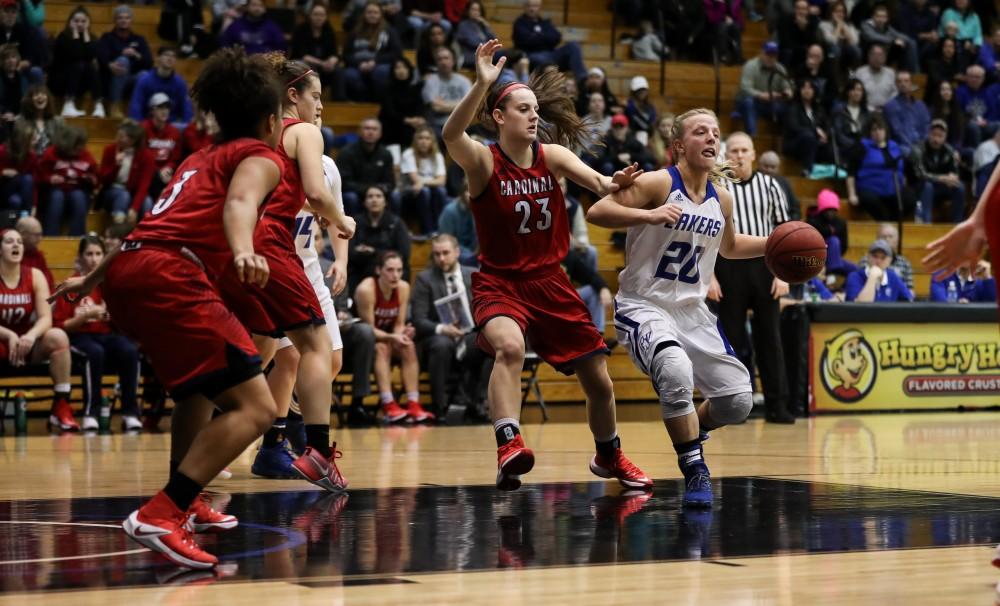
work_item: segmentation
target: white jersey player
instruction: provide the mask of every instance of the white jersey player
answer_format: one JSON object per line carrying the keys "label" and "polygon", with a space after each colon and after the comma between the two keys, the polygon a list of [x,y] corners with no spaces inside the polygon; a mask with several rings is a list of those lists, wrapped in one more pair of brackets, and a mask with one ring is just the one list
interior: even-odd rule
{"label": "white jersey player", "polygon": [[[627,227],[626,266],[620,275],[614,318],[618,336],[635,364],[649,376],[660,400],[663,419],[678,455],[685,482],[684,505],[696,507],[711,507],[712,493],[709,471],[703,457],[699,425],[704,431],[745,420],[752,406],[752,388],[750,376],[725,339],[717,320],[704,303],[718,253],[728,258],[752,258],[764,254],[766,238],[737,235],[732,224],[732,197],[720,183],[725,180],[716,164],[721,142],[718,121],[713,111],[698,108],[676,118],[672,133],[680,163],[675,167],[642,175],[631,188],[607,196],[591,207],[586,216],[591,223],[612,228]],[[709,399],[695,410],[692,391],[696,387]]]}
{"label": "white jersey player", "polygon": [[[320,230],[314,214],[305,209],[298,213],[295,222],[295,242],[296,252],[302,261],[306,275],[310,281],[317,295],[333,345],[333,351],[342,350],[343,344],[339,329],[338,319],[330,289],[327,285],[319,259],[315,236]],[[332,159],[325,155],[322,157],[325,180],[342,212],[343,211],[342,190],[342,183],[339,170]],[[292,346],[291,341],[286,337],[279,341],[278,350]]]}

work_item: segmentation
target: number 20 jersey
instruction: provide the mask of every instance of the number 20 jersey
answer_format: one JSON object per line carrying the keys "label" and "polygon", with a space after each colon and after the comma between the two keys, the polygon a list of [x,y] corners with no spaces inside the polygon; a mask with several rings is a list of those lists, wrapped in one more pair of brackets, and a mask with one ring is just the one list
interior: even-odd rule
{"label": "number 20 jersey", "polygon": [[619,275],[619,292],[625,296],[642,298],[665,308],[676,307],[705,299],[710,284],[725,225],[725,218],[715,187],[709,181],[704,201],[696,205],[688,195],[677,167],[670,167],[669,171],[673,184],[665,202],[680,205],[684,213],[674,225],[639,225],[628,228],[626,240],[626,267]]}
{"label": "number 20 jersey", "polygon": [[512,278],[531,279],[531,275],[557,268],[567,254],[569,245],[569,225],[564,196],[556,177],[546,166],[543,144],[533,143],[534,160],[530,168],[522,168],[507,157],[497,143],[489,146],[493,159],[493,172],[485,190],[470,202],[481,252],[479,258],[483,271],[502,274]]}

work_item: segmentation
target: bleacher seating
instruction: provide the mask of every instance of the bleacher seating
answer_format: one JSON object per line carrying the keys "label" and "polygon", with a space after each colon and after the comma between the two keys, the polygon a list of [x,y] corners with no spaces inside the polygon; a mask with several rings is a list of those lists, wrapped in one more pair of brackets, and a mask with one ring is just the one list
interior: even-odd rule
{"label": "bleacher seating", "polygon": [[[715,76],[710,65],[670,62],[665,65],[664,95],[659,94],[660,64],[629,60],[628,47],[611,38],[616,34],[606,0],[565,0],[566,5],[550,0],[542,8],[562,28],[564,39],[580,41],[587,66],[600,66],[607,72],[610,89],[621,99],[627,98],[629,78],[642,74],[650,81],[652,94],[660,111],[680,112],[695,106],[713,107],[715,102]],[[609,366],[618,400],[648,400],[655,397],[649,382],[619,347],[610,358]],[[949,230],[949,225],[922,225],[906,224],[902,252],[914,263],[917,296],[928,296],[930,278],[919,264],[922,246]],[[340,133],[353,131],[362,118],[379,113],[377,104],[325,103],[323,121]],[[575,380],[559,374],[544,364],[538,374],[546,402],[578,402],[583,397]],[[846,255],[852,261],[859,258],[873,239],[877,225],[844,201],[841,213],[850,222],[851,246]],[[623,253],[610,245],[610,231],[590,226],[592,242],[598,247],[601,272],[613,290],[617,285],[617,274],[624,262]],[[42,245],[56,279],[66,278],[72,270],[77,239],[48,237]],[[794,160],[786,159],[783,166],[802,204],[802,216],[814,204],[817,193],[824,187],[845,190],[830,182],[799,178],[800,167]],[[485,4],[486,14],[500,38],[509,41],[512,21],[522,12],[521,0],[488,0]],[[720,119],[724,132],[740,126],[729,118],[739,81],[740,67],[721,67],[720,73],[721,95]],[[98,158],[102,148],[114,140],[117,122],[111,119],[79,118],[71,121],[90,132],[89,148]],[[135,6],[134,30],[146,36],[154,50],[162,42],[155,33],[160,14],[158,6]],[[67,16],[77,3],[57,0],[46,3],[46,29],[53,37],[64,27]],[[743,42],[744,55],[748,58],[757,53],[767,34],[763,23],[748,23]],[[100,34],[112,27],[112,4],[89,4],[94,33]],[[775,126],[762,124],[756,141],[758,155],[766,149],[780,149]],[[415,271],[427,265],[430,249],[428,243],[414,241],[411,262]],[[198,75],[201,59],[178,60],[178,71],[190,83]],[[104,224],[104,215],[92,213],[87,224],[90,229],[100,231]],[[344,40],[340,14],[332,13],[331,20],[340,41]],[[608,337],[613,336],[613,324],[608,322]],[[205,23],[211,22],[211,15],[206,10]],[[615,59],[611,59],[613,44]]]}

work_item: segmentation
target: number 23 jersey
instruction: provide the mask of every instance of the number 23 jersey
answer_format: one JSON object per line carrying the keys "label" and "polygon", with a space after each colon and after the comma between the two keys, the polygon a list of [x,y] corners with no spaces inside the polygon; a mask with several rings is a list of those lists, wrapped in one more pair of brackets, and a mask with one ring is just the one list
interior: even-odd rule
{"label": "number 23 jersey", "polygon": [[677,167],[667,169],[673,182],[666,202],[679,205],[684,213],[674,225],[639,225],[628,228],[626,240],[626,267],[619,275],[619,290],[622,295],[649,300],[663,307],[675,307],[698,301],[703,301],[709,288],[725,225],[725,217],[714,185],[709,181],[704,201],[696,205],[688,195]]}
{"label": "number 23 jersey", "polygon": [[534,158],[531,167],[521,168],[515,163],[495,144],[489,146],[493,159],[493,171],[485,190],[470,202],[481,252],[479,258],[483,271],[496,273],[521,275],[527,280],[532,273],[557,268],[567,254],[569,245],[569,226],[564,196],[556,177],[547,167],[545,161],[544,146],[536,142],[532,146]]}

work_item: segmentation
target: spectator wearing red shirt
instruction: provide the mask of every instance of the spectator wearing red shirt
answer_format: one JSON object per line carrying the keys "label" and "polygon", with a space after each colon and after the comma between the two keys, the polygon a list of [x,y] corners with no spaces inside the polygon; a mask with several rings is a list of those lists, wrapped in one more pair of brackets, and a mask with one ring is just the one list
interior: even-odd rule
{"label": "spectator wearing red shirt", "polygon": [[155,199],[171,179],[174,171],[180,162],[181,146],[181,132],[169,122],[172,100],[164,93],[155,93],[148,102],[149,117],[141,123],[146,133],[146,147],[154,152],[156,169],[150,187],[149,196]]}
{"label": "spectator wearing red shirt", "polygon": [[43,217],[44,232],[46,236],[60,235],[62,220],[66,214],[69,219],[69,235],[83,235],[86,230],[86,221],[91,194],[97,182],[97,164],[91,153],[86,149],[87,135],[83,129],[71,125],[56,132],[52,145],[43,154],[39,162],[36,177],[40,185],[46,189]]}
{"label": "spectator wearing red shirt", "polygon": [[34,180],[33,173],[36,159],[29,147],[20,140],[11,139],[7,144],[0,145],[0,201],[5,201],[4,204],[7,209],[18,212],[19,216],[29,215],[34,205]]}
{"label": "spectator wearing red shirt", "polygon": [[145,146],[145,129],[133,120],[127,119],[120,124],[116,137],[116,142],[108,145],[104,148],[98,175],[102,190],[98,198],[101,205],[109,210],[113,223],[121,223],[127,220],[133,223],[152,206],[149,191],[151,181],[156,170],[154,152]]}
{"label": "spectator wearing red shirt", "polygon": [[48,284],[50,291],[54,288],[54,278],[49,268],[45,257],[39,246],[43,236],[42,225],[35,217],[26,216],[19,219],[15,226],[16,231],[21,234],[24,248],[21,262],[26,266],[38,269],[42,272]]}
{"label": "spectator wearing red shirt", "polygon": [[182,161],[195,152],[213,143],[218,129],[213,117],[197,109],[194,119],[186,126],[181,135],[181,147],[180,160]]}
{"label": "spectator wearing red shirt", "polygon": [[[98,430],[97,415],[100,409],[102,396],[102,381],[106,366],[113,364],[117,367],[122,396],[123,429],[127,431],[141,430],[142,426],[137,398],[137,389],[139,377],[139,353],[137,345],[126,337],[115,332],[102,297],[99,285],[86,296],[72,295],[59,298],[55,304],[54,325],[68,333],[72,348],[86,355],[86,400],[84,404],[82,430]],[[86,235],[79,242],[77,263],[79,270],[74,276],[85,276],[94,270],[104,258],[105,245],[97,235]]]}

